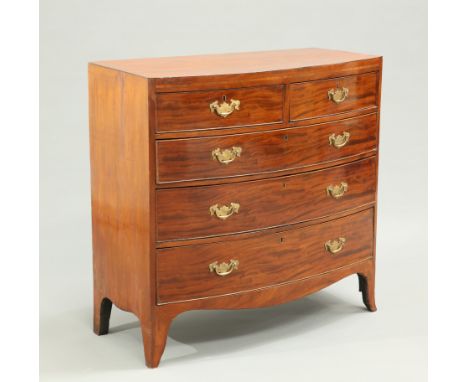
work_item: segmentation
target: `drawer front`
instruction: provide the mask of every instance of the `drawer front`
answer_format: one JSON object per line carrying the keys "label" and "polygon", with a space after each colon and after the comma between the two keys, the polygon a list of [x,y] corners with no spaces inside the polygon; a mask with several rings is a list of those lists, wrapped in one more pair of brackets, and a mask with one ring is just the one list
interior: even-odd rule
{"label": "drawer front", "polygon": [[302,222],[325,216],[373,202],[375,198],[376,180],[375,182],[376,165],[374,157],[349,164],[303,174],[263,180],[221,185],[160,190],[156,190],[157,218],[157,240],[162,241],[195,238],[237,233]]}
{"label": "drawer front", "polygon": [[158,303],[173,302],[252,290],[290,281],[299,280],[329,271],[373,256],[373,208],[346,217],[308,227],[243,239],[225,240],[216,243],[188,246],[159,250],[157,255]]}
{"label": "drawer front", "polygon": [[198,92],[170,93],[158,93],[156,105],[157,132],[167,132],[201,130],[274,123],[283,122],[283,85],[278,86],[217,90]]}
{"label": "drawer front", "polygon": [[377,92],[378,78],[376,73],[368,73],[366,74],[323,80],[290,84],[290,121],[296,121],[305,120],[330,115],[351,111],[363,109],[368,109],[377,106]]}
{"label": "drawer front", "polygon": [[223,137],[184,139],[157,141],[157,182],[162,183],[212,179],[266,173],[284,170],[301,168],[353,156],[376,149],[377,119],[376,113],[339,122],[260,133],[241,134]]}

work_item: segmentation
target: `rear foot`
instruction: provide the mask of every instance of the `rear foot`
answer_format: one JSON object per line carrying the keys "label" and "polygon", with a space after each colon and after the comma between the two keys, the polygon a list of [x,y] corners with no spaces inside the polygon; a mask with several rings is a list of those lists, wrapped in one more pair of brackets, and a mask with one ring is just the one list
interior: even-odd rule
{"label": "rear foot", "polygon": [[109,299],[104,297],[103,299],[99,298],[95,299],[94,308],[94,332],[98,335],[103,335],[108,334],[110,318],[112,306],[112,301]]}

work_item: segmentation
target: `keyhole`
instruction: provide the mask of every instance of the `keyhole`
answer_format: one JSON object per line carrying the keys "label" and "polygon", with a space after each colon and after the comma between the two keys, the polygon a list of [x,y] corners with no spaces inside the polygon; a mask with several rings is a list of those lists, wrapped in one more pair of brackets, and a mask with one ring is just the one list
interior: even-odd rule
{"label": "keyhole", "polygon": [[285,240],[282,236],[280,239],[280,243],[284,243]]}
{"label": "keyhole", "polygon": [[283,188],[286,188],[286,183],[284,183],[282,184]]}
{"label": "keyhole", "polygon": [[223,102],[227,102],[227,97],[228,96],[224,95],[222,97]]}
{"label": "keyhole", "polygon": [[288,135],[284,135],[283,138],[285,141],[288,141]]}

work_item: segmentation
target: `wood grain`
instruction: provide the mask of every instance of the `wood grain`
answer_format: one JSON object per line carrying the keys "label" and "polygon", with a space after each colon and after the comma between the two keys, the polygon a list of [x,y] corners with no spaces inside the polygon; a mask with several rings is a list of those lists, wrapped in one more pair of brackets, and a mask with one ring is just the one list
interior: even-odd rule
{"label": "wood grain", "polygon": [[342,76],[359,73],[377,71],[381,68],[382,58],[378,56],[367,55],[338,51],[310,48],[260,52],[239,53],[216,55],[189,56],[95,62],[97,64],[150,79],[154,79],[152,88],[154,92],[168,92],[210,89],[225,89],[239,87],[285,84],[295,82]]}
{"label": "wood grain", "polygon": [[327,272],[300,280],[257,289],[253,292],[237,293],[216,297],[192,300],[170,304],[153,306],[154,316],[158,318],[154,322],[152,342],[145,342],[146,363],[148,367],[158,367],[160,361],[163,354],[169,329],[172,322],[179,314],[192,310],[209,309],[243,309],[267,307],[287,302],[301,298],[318,291],[350,275],[358,274],[365,286],[362,291],[363,299],[368,302],[367,310],[376,311],[374,297],[374,287],[375,261],[373,257]]}
{"label": "wood grain", "polygon": [[[377,100],[376,88],[378,80],[377,73],[373,72],[354,76],[350,76],[324,80],[290,84],[290,121],[306,120],[326,115],[333,115],[354,110],[376,108]],[[349,88],[349,96],[342,102],[337,104],[328,98],[328,90],[341,87]]]}
{"label": "wood grain", "polygon": [[[156,100],[157,132],[185,131],[219,129],[237,126],[250,126],[283,122],[283,85],[275,86],[206,91],[202,92],[164,93],[158,94]],[[217,101],[221,104],[224,96],[229,104],[231,99],[240,100],[240,107],[227,117],[221,117],[210,110],[210,104]]]}
{"label": "wood grain", "polygon": [[[156,141],[157,149],[157,181],[160,185],[164,183],[202,180],[224,180],[229,177],[233,177],[280,172],[297,169],[305,171],[312,166],[320,164],[333,165],[334,161],[376,150],[376,140],[377,118],[376,114],[371,114],[342,121],[296,128],[283,129],[279,131],[261,132],[209,138],[202,138],[167,140],[160,140]],[[223,164],[213,159],[211,153],[215,148],[230,149],[239,146],[242,150],[242,154],[229,164]],[[331,134],[342,134],[346,131],[351,134],[349,142],[346,146],[338,149],[330,145],[329,138]]]}
{"label": "wood grain", "polygon": [[[100,335],[108,333],[112,305],[134,313],[140,320],[147,367],[158,367],[171,323],[178,314],[195,309],[241,309],[275,305],[303,297],[352,274],[357,274],[364,304],[370,312],[375,310],[375,262],[376,194],[382,57],[318,49],[297,50],[101,62],[89,65],[89,102],[93,237],[94,301],[94,331]],[[224,96],[241,99],[241,109],[223,120],[210,112],[209,103]],[[211,159],[212,146],[228,146],[243,144],[243,155],[226,167]],[[228,261],[236,256],[240,258],[240,269],[223,279],[209,272],[206,261]],[[320,97],[329,84],[350,87],[350,99],[339,105],[331,105]],[[241,202],[240,211],[224,222],[210,215],[208,209],[211,204],[227,204],[232,201]],[[352,238],[341,253],[329,257],[323,248],[323,239],[344,234]],[[326,143],[328,133],[340,134],[346,129],[352,132],[352,140],[344,149],[332,150]],[[350,188],[342,199],[336,200],[326,196],[325,187],[347,181]]]}
{"label": "wood grain", "polygon": [[[158,251],[158,303],[172,302],[220,295],[250,290],[305,278],[332,270],[372,256],[373,250],[373,210],[370,209],[347,217],[299,229],[293,229],[274,234],[268,234],[254,239],[232,240],[219,243],[164,249]],[[229,263],[232,258],[239,261],[238,269],[226,276],[221,277],[209,271],[208,265],[216,261]],[[325,250],[324,242],[341,237],[347,238],[343,250],[336,254],[331,254]]]}
{"label": "wood grain", "polygon": [[[161,190],[157,190],[157,203],[159,207],[157,219],[157,241],[204,237],[237,233],[296,223],[330,215],[374,201],[375,186],[375,160],[371,158],[328,169],[304,174],[264,180],[225,185]],[[240,204],[240,211],[224,221],[210,215],[209,207],[216,204],[229,206],[231,202]],[[343,181],[348,183],[349,189],[345,196],[337,200],[327,195],[326,188],[330,185],[338,185]]]}
{"label": "wood grain", "polygon": [[[362,205],[355,208],[349,209],[330,215],[313,219],[312,221],[306,221],[287,225],[268,228],[267,230],[259,230],[240,233],[229,237],[229,240],[243,239],[257,237],[270,233],[271,234],[286,231],[284,230],[307,227],[312,224],[318,224],[327,222],[336,219],[345,217],[365,210],[371,208],[375,208],[375,202]],[[156,243],[156,248],[158,249],[187,246],[212,243],[226,242],[226,235],[221,235],[219,236],[214,236],[185,240],[175,240],[159,242]]]}
{"label": "wood grain", "polygon": [[251,52],[232,53],[152,58],[103,61],[95,62],[97,64],[148,78],[164,78],[210,76],[242,74],[275,71],[310,67],[315,68],[319,66],[342,64],[358,61],[368,61],[379,56],[334,50],[313,48],[305,48],[301,49],[294,49]]}
{"label": "wood grain", "polygon": [[149,175],[155,172],[150,158],[155,155],[148,123],[148,86],[147,81],[139,77],[93,65],[89,65],[90,151],[91,163],[92,219],[94,287],[94,327],[97,334],[106,334],[110,312],[109,302],[113,303],[121,309],[135,313],[145,325],[151,325],[151,308],[155,285],[150,282],[151,256],[154,251],[154,223],[151,219],[154,187]]}

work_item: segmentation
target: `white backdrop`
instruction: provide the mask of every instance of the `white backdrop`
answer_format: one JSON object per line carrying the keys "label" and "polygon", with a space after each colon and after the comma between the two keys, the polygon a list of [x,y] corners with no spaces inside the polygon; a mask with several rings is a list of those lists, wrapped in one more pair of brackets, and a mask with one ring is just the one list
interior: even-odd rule
{"label": "white backdrop", "polygon": [[[138,0],[42,0],[40,6],[40,217],[41,231],[40,286],[41,374],[44,381],[77,380],[81,381],[178,380],[185,378],[196,381],[252,379],[274,381],[293,380],[348,381],[426,381],[427,290],[427,8],[424,0],[337,0],[317,1],[303,0],[238,1]],[[376,295],[378,310],[375,314],[364,312],[357,289],[357,277],[352,277],[305,299],[278,307],[240,312],[189,312],[175,320],[159,370],[145,370],[139,325],[135,317],[114,309],[111,321],[111,334],[99,338],[92,333],[92,268],[87,96],[87,62],[98,60],[293,48],[317,47],[384,55],[380,156],[377,287]]]}

